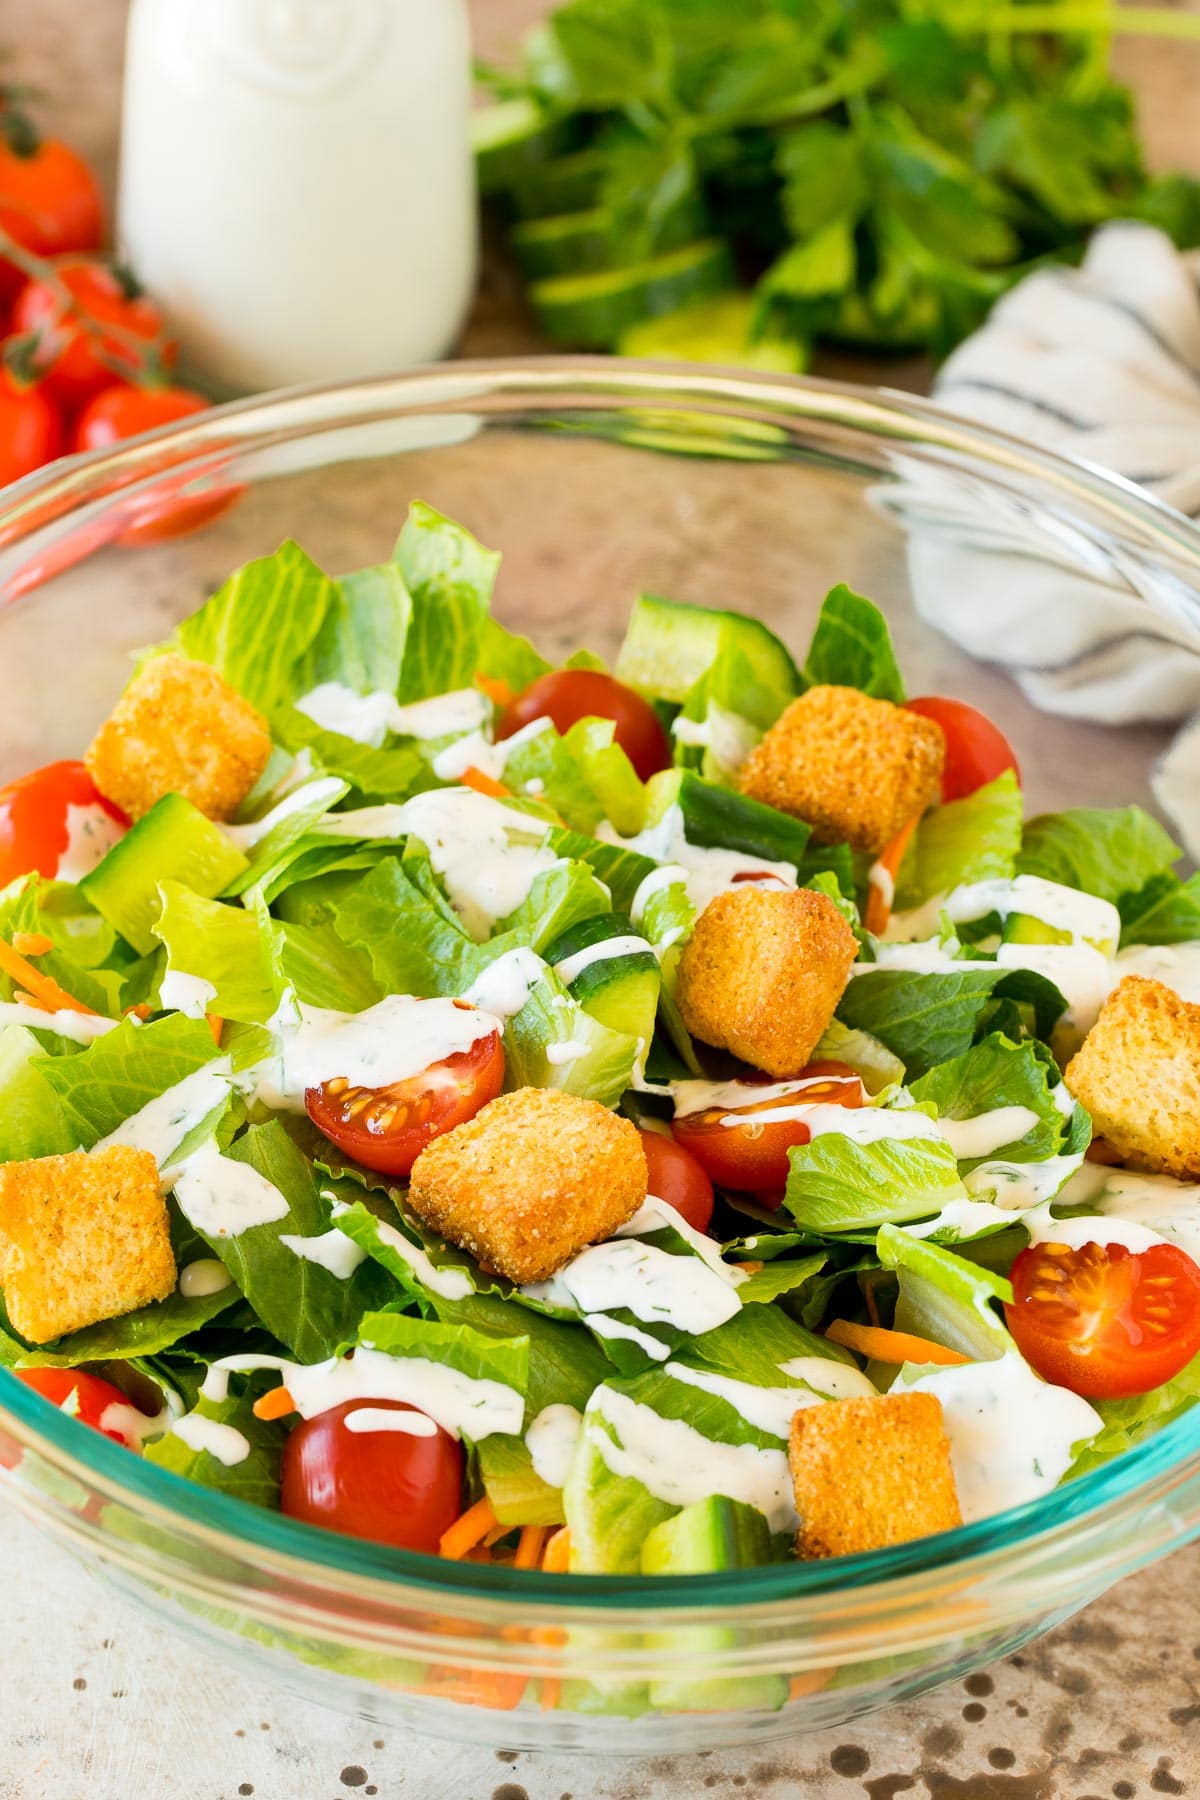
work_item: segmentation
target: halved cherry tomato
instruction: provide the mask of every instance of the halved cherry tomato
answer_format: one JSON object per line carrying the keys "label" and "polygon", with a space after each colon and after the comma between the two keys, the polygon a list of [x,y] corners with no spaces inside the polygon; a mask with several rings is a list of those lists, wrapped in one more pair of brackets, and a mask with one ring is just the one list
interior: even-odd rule
{"label": "halved cherry tomato", "polygon": [[960,700],[938,696],[922,696],[907,702],[907,709],[933,721],[941,727],[946,740],[946,760],[943,778],[942,801],[947,802],[963,798],[995,779],[1007,769],[1012,769],[1020,781],[1019,767],[1011,744],[995,724],[982,712]]}
{"label": "halved cherry tomato", "polygon": [[19,479],[63,453],[65,447],[63,426],[59,412],[41,383],[23,383],[8,369],[0,365],[0,487]]}
{"label": "halved cherry tomato", "polygon": [[1136,1254],[1120,1244],[1088,1243],[1077,1249],[1054,1243],[1039,1243],[1021,1252],[1010,1271],[1015,1300],[1005,1308],[1009,1328],[1027,1362],[1045,1379],[1089,1398],[1114,1399],[1143,1394],[1176,1376],[1200,1350],[1200,1266],[1176,1245],[1158,1244]]}
{"label": "halved cherry tomato", "polygon": [[499,1031],[493,1031],[477,1039],[468,1050],[451,1055],[413,1077],[379,1088],[352,1086],[339,1076],[305,1092],[307,1114],[320,1131],[348,1156],[376,1172],[406,1178],[419,1154],[430,1142],[470,1119],[501,1092],[504,1078],[505,1060]]}
{"label": "halved cherry tomato", "polygon": [[636,692],[606,673],[587,670],[569,670],[547,673],[536,680],[513,700],[502,714],[496,728],[497,739],[504,739],[539,717],[548,717],[562,734],[581,719],[592,717],[611,719],[615,722],[614,740],[626,753],[641,780],[671,765],[671,753],[663,727],[650,704]]}
{"label": "halved cherry tomato", "polygon": [[[68,304],[52,281],[30,280],[21,292],[13,309],[12,327],[17,334],[34,334],[41,342],[35,357],[50,395],[67,411],[76,411],[125,372],[135,377],[151,352],[158,368],[173,367],[178,348],[167,335],[164,314],[153,300],[132,290],[107,264],[88,258],[65,258],[56,265],[57,279],[75,304]],[[90,332],[80,314],[95,328]]]}
{"label": "halved cherry tomato", "polygon": [[[858,1075],[846,1064],[824,1061],[811,1064],[796,1079],[816,1082],[792,1096],[731,1109],[715,1108],[676,1118],[671,1126],[676,1140],[694,1156],[718,1186],[759,1195],[775,1194],[785,1186],[789,1172],[788,1149],[810,1142],[810,1128],[802,1119],[803,1106],[830,1103],[855,1108],[863,1104],[863,1088]],[[758,1115],[784,1109],[797,1112],[795,1117],[762,1120]]]}
{"label": "halved cherry tomato", "polygon": [[124,827],[130,823],[124,814],[100,794],[82,762],[64,761],[45,766],[0,789],[0,888],[18,876],[34,872],[52,880],[70,840],[70,809],[91,809]]}
{"label": "halved cherry tomato", "polygon": [[[113,1384],[84,1370],[57,1368],[34,1368],[15,1371],[20,1380],[41,1394],[54,1405],[114,1441],[134,1449],[140,1448],[140,1438],[125,1424],[131,1404],[127,1396]],[[109,1408],[120,1407],[122,1412],[111,1414]]]}
{"label": "halved cherry tomato", "polygon": [[[286,1515],[340,1533],[434,1555],[440,1538],[460,1513],[464,1453],[456,1440],[420,1412],[397,1401],[368,1399],[342,1403],[295,1427],[286,1441],[282,1457],[280,1507]],[[377,1428],[356,1430],[347,1421],[366,1410],[406,1415],[420,1430],[389,1429],[377,1420],[364,1420]]]}
{"label": "halved cherry tomato", "polygon": [[[36,138],[32,133],[22,138],[0,117],[0,228],[26,250],[43,257],[97,249],[102,241],[104,208],[99,182],[83,159],[60,140]],[[26,278],[16,265],[0,257],[0,297],[14,294]]]}
{"label": "halved cherry tomato", "polygon": [[672,1138],[651,1130],[641,1130],[639,1134],[645,1151],[649,1172],[648,1192],[671,1206],[698,1232],[708,1232],[714,1205],[713,1185],[706,1171],[692,1154]]}

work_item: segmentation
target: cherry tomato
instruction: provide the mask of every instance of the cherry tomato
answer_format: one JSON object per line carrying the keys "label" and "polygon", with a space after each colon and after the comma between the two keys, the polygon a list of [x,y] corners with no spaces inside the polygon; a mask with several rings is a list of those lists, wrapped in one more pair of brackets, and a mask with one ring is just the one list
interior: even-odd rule
{"label": "cherry tomato", "polygon": [[[100,187],[90,168],[74,151],[58,140],[46,139],[17,143],[14,132],[0,130],[0,227],[22,247],[44,258],[69,252],[97,250],[103,238],[104,209]],[[26,278],[14,264],[0,257],[0,297],[14,294]]]}
{"label": "cherry tomato", "polygon": [[478,1039],[467,1051],[453,1054],[411,1078],[379,1088],[352,1086],[339,1076],[306,1091],[305,1105],[312,1122],[344,1153],[372,1171],[406,1178],[419,1154],[430,1142],[470,1119],[502,1091],[505,1063],[500,1033],[494,1031]]}
{"label": "cherry tomato", "polygon": [[[112,1440],[134,1449],[140,1448],[140,1439],[127,1423],[131,1403],[126,1395],[112,1383],[83,1370],[58,1368],[34,1368],[15,1371],[20,1380],[38,1392],[51,1403]],[[115,1415],[108,1410],[114,1407],[124,1409]]]}
{"label": "cherry tomato", "polygon": [[814,1080],[815,1084],[791,1096],[732,1109],[714,1108],[676,1118],[672,1127],[676,1140],[694,1156],[718,1186],[764,1196],[781,1192],[789,1175],[788,1149],[810,1142],[811,1133],[802,1116],[762,1120],[756,1116],[764,1112],[801,1109],[810,1104],[836,1104],[854,1108],[863,1105],[863,1089],[859,1077],[846,1064],[819,1061],[808,1066],[796,1080]]}
{"label": "cherry tomato", "polygon": [[[327,1410],[295,1428],[286,1440],[282,1457],[280,1505],[284,1514],[312,1525],[404,1549],[436,1554],[440,1538],[460,1513],[464,1458],[460,1444],[439,1426],[428,1432],[428,1416],[395,1400],[352,1400]],[[423,1424],[423,1435],[402,1429],[353,1430],[346,1420],[366,1409],[399,1413]]]}
{"label": "cherry tomato", "polygon": [[650,704],[638,694],[605,672],[584,670],[569,670],[547,673],[536,680],[513,700],[500,717],[495,734],[502,740],[539,717],[549,717],[560,734],[582,719],[593,717],[611,719],[615,722],[615,741],[626,753],[642,781],[671,764],[671,753],[663,727]]}
{"label": "cherry tomato", "polygon": [[1176,1376],[1200,1350],[1200,1266],[1177,1246],[1161,1243],[1137,1254],[1118,1244],[1089,1243],[1076,1250],[1056,1243],[1038,1243],[1021,1252],[1010,1271],[1015,1300],[1005,1308],[1009,1328],[1027,1362],[1047,1380],[1091,1399],[1117,1399],[1145,1393]]}
{"label": "cherry tomato", "polygon": [[648,1192],[670,1205],[698,1232],[707,1232],[711,1220],[714,1203],[713,1186],[706,1171],[692,1154],[672,1138],[651,1130],[641,1130],[639,1134],[645,1151],[649,1171]]}
{"label": "cherry tomato", "polygon": [[[201,394],[181,386],[137,387],[118,381],[94,396],[76,419],[70,447],[77,453],[107,448],[121,440],[167,425],[209,409],[211,403]],[[124,544],[158,541],[195,531],[227,510],[242,489],[230,483],[202,496],[172,497],[180,486],[194,481],[194,470],[182,475],[167,475],[150,491],[129,501],[133,521],[122,530],[117,541]]]}
{"label": "cherry tomato", "polygon": [[995,724],[979,710],[957,699],[925,695],[907,702],[907,709],[931,720],[941,727],[946,740],[946,760],[943,778],[942,801],[947,802],[963,798],[995,779],[1007,769],[1012,769],[1020,781],[1019,767],[1011,744]]}
{"label": "cherry tomato", "polygon": [[17,480],[62,454],[64,450],[64,434],[60,414],[41,383],[23,384],[7,369],[0,365],[0,487]]}
{"label": "cherry tomato", "polygon": [[35,872],[50,880],[57,874],[60,858],[67,849],[70,836],[69,808],[95,808],[124,827],[129,822],[124,814],[100,794],[82,762],[64,761],[42,767],[0,789],[0,889],[19,876]]}
{"label": "cherry tomato", "polygon": [[154,300],[132,292],[116,273],[102,262],[72,257],[57,263],[57,281],[67,290],[81,313],[99,330],[90,332],[50,281],[30,280],[21,292],[13,309],[13,328],[17,333],[35,335],[40,341],[38,359],[48,391],[66,411],[75,412],[125,372],[135,376],[151,348],[164,368],[174,365],[176,345],[166,337],[165,318]]}

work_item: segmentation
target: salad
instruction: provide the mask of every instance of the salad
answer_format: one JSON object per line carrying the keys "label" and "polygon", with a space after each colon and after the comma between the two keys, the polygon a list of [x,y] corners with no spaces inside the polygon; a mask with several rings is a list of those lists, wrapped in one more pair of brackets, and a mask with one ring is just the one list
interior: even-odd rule
{"label": "salad", "polygon": [[1137,807],[1024,817],[1017,761],[997,726],[955,698],[907,698],[881,613],[844,585],[827,596],[802,664],[754,617],[640,596],[612,674],[584,650],[556,669],[488,610],[499,558],[434,509],[414,504],[390,562],[331,579],[294,542],[240,569],[163,644],[147,651],[82,758],[25,774],[0,795],[0,1359],[49,1401],[170,1472],[312,1524],[432,1555],[580,1573],[685,1573],[864,1551],[948,1529],[1036,1497],[1118,1455],[1186,1410],[1200,1393],[1200,878],[1176,874],[1177,846]]}

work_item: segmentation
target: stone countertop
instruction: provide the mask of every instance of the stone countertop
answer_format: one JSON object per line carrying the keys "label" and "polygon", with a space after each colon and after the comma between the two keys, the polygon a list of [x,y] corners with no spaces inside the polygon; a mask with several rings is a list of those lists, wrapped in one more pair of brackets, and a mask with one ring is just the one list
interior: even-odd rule
{"label": "stone countertop", "polygon": [[[1055,1632],[996,1666],[908,1706],[784,1746],[634,1762],[477,1749],[416,1739],[318,1709],[224,1671],[220,1663],[142,1613],[7,1512],[0,1531],[0,1590],[6,1595],[5,1680],[0,1687],[0,1800],[315,1800],[360,1794],[425,1800],[693,1800],[705,1795],[778,1800],[1038,1800],[1133,1800],[1200,1795],[1200,1619],[1195,1605],[1200,1546],[1129,1580]],[[5,75],[44,90],[48,122],[112,176],[125,0],[39,0],[5,9],[0,27],[12,56]],[[1121,49],[1121,69],[1138,93],[1152,160],[1200,168],[1195,102],[1200,63],[1182,46],[1146,43]],[[490,262],[463,352],[482,356],[538,349],[539,343],[504,267]],[[478,48],[498,56],[546,9],[545,0],[473,0]],[[929,371],[918,359],[880,364],[826,360],[821,372],[920,388]]]}

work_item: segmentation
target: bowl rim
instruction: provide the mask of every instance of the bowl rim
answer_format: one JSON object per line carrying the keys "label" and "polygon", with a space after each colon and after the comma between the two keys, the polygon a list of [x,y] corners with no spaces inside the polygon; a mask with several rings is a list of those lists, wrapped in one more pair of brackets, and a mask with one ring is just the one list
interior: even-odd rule
{"label": "bowl rim", "polygon": [[[892,389],[677,363],[562,356],[450,362],[365,380],[279,390],[229,402],[117,446],[63,459],[0,492],[0,569],[24,543],[72,515],[195,461],[207,469],[217,457],[379,418],[477,410],[502,426],[505,414],[570,402],[587,410],[703,410],[721,417],[821,424],[947,457],[966,456],[980,482],[1016,474],[1049,489],[1052,501],[1087,505],[1138,551],[1165,555],[1200,583],[1200,525],[1124,478],[1079,459],[1039,449],[1015,436],[960,419],[923,397]],[[597,1608],[685,1611],[735,1604],[737,1611],[895,1585],[932,1573],[980,1573],[1008,1554],[1066,1543],[1081,1527],[1104,1526],[1127,1503],[1150,1505],[1191,1482],[1196,1515],[1160,1532],[1159,1550],[1200,1529],[1200,1407],[1094,1471],[1027,1503],[948,1532],[849,1557],[687,1577],[559,1575],[453,1562],[325,1532],[208,1488],[147,1462],[69,1417],[6,1369],[0,1369],[0,1426],[69,1477],[95,1482],[113,1501],[134,1501],[171,1526],[185,1523],[193,1537],[237,1553],[253,1546],[276,1564],[343,1577],[394,1598],[400,1589],[483,1601],[519,1597],[551,1609],[594,1603]],[[1193,621],[1200,636],[1199,596]]]}

